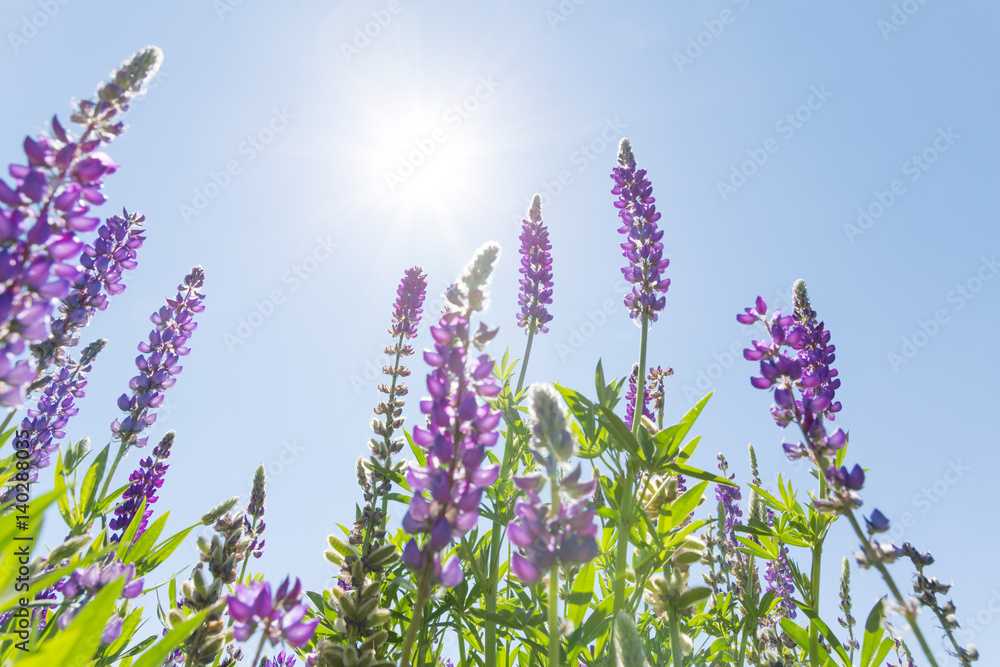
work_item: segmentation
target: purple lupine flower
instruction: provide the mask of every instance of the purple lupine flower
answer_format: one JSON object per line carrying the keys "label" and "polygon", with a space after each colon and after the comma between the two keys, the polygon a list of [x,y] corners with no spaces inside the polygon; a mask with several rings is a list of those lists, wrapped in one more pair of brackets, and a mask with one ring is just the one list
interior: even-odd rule
{"label": "purple lupine flower", "polygon": [[[65,428],[70,418],[79,412],[74,404],[76,399],[84,397],[84,390],[88,383],[86,376],[92,369],[92,363],[107,343],[107,339],[100,339],[85,347],[78,364],[69,357],[67,363],[55,373],[44,389],[36,407],[28,410],[27,415],[21,422],[20,428],[28,432],[27,443],[28,455],[25,459],[29,464],[26,482],[37,482],[38,471],[47,467],[50,462],[50,455],[58,450],[61,441],[66,435]],[[0,494],[0,504],[6,503],[13,494],[13,486]],[[15,448],[23,441],[16,440]]]}
{"label": "purple lupine flower", "polygon": [[[596,510],[592,501],[597,481],[582,482],[580,465],[559,480],[560,472],[567,468],[577,449],[577,444],[569,428],[566,410],[554,388],[544,384],[534,384],[528,391],[532,454],[545,470],[545,474],[537,473],[514,477],[515,484],[526,493],[527,499],[519,501],[515,507],[516,519],[507,525],[508,540],[520,550],[512,556],[510,566],[515,575],[524,582],[532,584],[557,563],[565,565],[584,564],[596,557],[599,551],[596,539],[598,527],[594,522]],[[539,495],[548,478],[553,502],[544,505]]]}
{"label": "purple lupine flower", "polygon": [[20,359],[27,345],[48,339],[50,317],[59,299],[66,298],[80,271],[73,261],[84,246],[77,233],[93,231],[100,219],[88,216],[90,205],[99,205],[106,199],[100,191],[103,179],[117,170],[117,164],[98,149],[125,131],[119,116],[158,68],[163,54],[152,46],[139,52],[115,73],[112,81],[98,89],[98,101],[82,101],[70,119],[84,128],[77,140],[53,117],[51,137],[26,138],[23,145],[27,160],[25,165],[10,164],[13,188],[0,178],[0,405],[17,406],[23,403],[26,391],[38,375],[32,359]]}
{"label": "purple lupine flower", "polygon": [[424,360],[433,369],[427,378],[428,398],[421,401],[421,412],[427,415],[427,428],[413,427],[412,441],[427,451],[426,465],[420,467],[411,465],[406,476],[414,494],[402,523],[404,530],[411,535],[425,534],[427,538],[421,548],[414,536],[403,551],[403,563],[418,571],[429,568],[435,579],[446,588],[457,585],[463,578],[461,566],[455,557],[442,566],[440,553],[454,538],[459,537],[476,525],[483,489],[496,481],[500,466],[483,467],[487,448],[495,445],[498,438],[497,426],[501,416],[485,401],[498,395],[500,388],[491,377],[494,362],[486,353],[472,360],[469,355],[470,345],[480,350],[497,333],[482,324],[474,334],[470,326],[470,315],[486,306],[485,288],[499,253],[499,245],[485,244],[465,271],[461,283],[451,286],[446,294],[447,304],[437,326],[430,327],[435,349],[425,351]]}
{"label": "purple lupine flower", "polygon": [[294,667],[296,659],[295,655],[293,653],[282,650],[275,657],[266,659],[263,667]]}
{"label": "purple lupine flower", "polygon": [[[637,401],[637,385],[639,368],[637,363],[633,364],[629,380],[629,386],[625,400],[626,404],[625,413],[625,419],[624,423],[628,426],[634,423],[634,418],[635,408]],[[651,393],[647,384],[643,390],[642,415],[655,422],[656,417],[650,408]]]}
{"label": "purple lupine flower", "polygon": [[113,437],[121,441],[124,446],[144,447],[148,438],[139,436],[145,428],[155,422],[156,414],[150,410],[163,404],[164,391],[176,383],[176,377],[183,369],[178,363],[180,357],[189,354],[190,348],[185,346],[197,325],[193,317],[204,310],[202,303],[204,298],[200,291],[204,284],[204,270],[198,265],[186,276],[175,297],[166,299],[166,304],[149,317],[155,326],[149,336],[149,341],[138,344],[138,350],[143,353],[136,358],[136,365],[140,372],[129,383],[133,395],[123,394],[118,399],[119,408],[128,413],[122,420],[115,419],[111,426]]}
{"label": "purple lupine flower", "polygon": [[773,590],[779,601],[779,605],[785,616],[791,619],[795,619],[797,615],[797,608],[794,601],[795,586],[792,579],[790,566],[788,560],[788,548],[782,544],[779,550],[778,559],[767,561],[766,569],[764,577],[767,583],[767,590]]}
{"label": "purple lupine flower", "polygon": [[623,224],[617,231],[627,236],[627,241],[621,244],[623,255],[630,263],[621,270],[626,280],[635,286],[625,297],[624,302],[634,320],[639,320],[641,315],[654,323],[665,304],[665,295],[671,280],[660,275],[669,265],[669,259],[663,258],[662,230],[658,229],[657,222],[662,215],[656,211],[651,183],[647,178],[645,169],[637,170],[630,142],[627,138],[620,142],[618,157],[618,166],[614,168],[611,177],[616,181],[611,193],[619,196],[615,204]]}
{"label": "purple lupine flower", "polygon": [[165,473],[169,467],[165,462],[169,457],[175,437],[175,431],[168,431],[153,450],[151,455],[140,460],[139,468],[132,472],[129,478],[131,484],[122,495],[123,502],[114,510],[115,517],[109,521],[109,530],[122,532],[111,536],[111,542],[119,542],[145,499],[145,508],[136,533],[133,539],[138,539],[144,532],[153,511],[152,505],[158,500],[157,490],[162,487]]}
{"label": "purple lupine flower", "polygon": [[265,509],[265,480],[266,475],[264,465],[260,464],[255,473],[250,500],[244,518],[244,529],[246,534],[251,540],[246,552],[257,558],[261,557],[266,540],[260,538],[267,526],[263,520]]}
{"label": "purple lupine flower", "polygon": [[559,482],[556,494],[560,496],[556,513],[550,503],[543,503],[538,493],[544,486],[546,479],[541,475],[515,476],[515,484],[526,493],[526,500],[522,499],[515,506],[516,519],[508,524],[507,531],[509,541],[520,550],[512,555],[510,566],[513,573],[525,583],[533,584],[557,563],[564,565],[582,565],[594,559],[600,553],[596,538],[598,527],[594,521],[596,510],[591,499],[596,488],[595,480],[580,482],[580,465]]}
{"label": "purple lupine flower", "polygon": [[[741,523],[743,513],[739,503],[742,499],[740,487],[716,484],[716,497],[720,504],[720,513],[724,515],[725,525],[724,538],[730,547],[735,548],[740,545],[736,539],[735,526]],[[724,477],[731,480],[735,479],[735,473],[727,475],[728,469],[728,463],[723,455],[719,453],[718,458],[719,462],[718,467]]]}
{"label": "purple lupine flower", "polygon": [[297,579],[294,585],[290,584],[290,579],[286,577],[272,597],[270,584],[265,582],[253,582],[248,585],[236,585],[234,594],[227,597],[229,615],[234,620],[233,635],[237,641],[244,642],[261,626],[263,633],[272,646],[282,641],[295,648],[303,648],[312,638],[320,619],[303,620],[308,608],[301,601],[302,593],[301,582]]}
{"label": "purple lupine flower", "polygon": [[522,221],[521,245],[520,252],[522,256],[519,272],[523,275],[519,280],[520,288],[518,301],[522,311],[517,316],[518,326],[524,328],[526,334],[549,332],[546,324],[554,318],[545,307],[552,304],[553,289],[551,248],[547,228],[542,222],[540,194],[534,194],[527,219]]}
{"label": "purple lupine flower", "polygon": [[39,368],[43,370],[53,364],[61,365],[63,349],[77,345],[80,330],[86,326],[96,311],[107,309],[110,296],[122,293],[125,289],[122,279],[124,271],[136,268],[137,251],[144,242],[144,216],[123,210],[123,217],[115,216],[108,218],[98,230],[98,238],[91,244],[84,246],[80,260],[85,270],[73,281],[72,289],[60,306],[61,318],[52,322],[49,339],[31,346]]}
{"label": "purple lupine flower", "polygon": [[743,350],[746,360],[759,362],[761,375],[750,379],[755,388],[773,390],[775,403],[771,409],[772,416],[782,429],[792,422],[798,426],[805,443],[783,443],[782,447],[790,459],[807,457],[823,471],[834,492],[832,498],[814,499],[814,505],[823,511],[837,511],[861,506],[861,497],[857,494],[864,482],[864,470],[856,464],[853,470],[828,465],[827,461],[847,444],[847,436],[841,428],[829,433],[824,423],[825,418],[832,421],[842,405],[835,400],[835,391],[840,385],[837,371],[828,365],[835,359],[834,346],[829,345],[830,335],[822,323],[816,323],[816,314],[810,305],[804,281],[800,280],[794,284],[794,314],[782,316],[780,309],[769,317],[765,300],[758,296],[753,307],[736,316],[739,322],[750,325],[762,322],[771,340],[752,341],[753,348]]}
{"label": "purple lupine flower", "polygon": [[[94,563],[86,568],[76,568],[70,576],[55,587],[63,596],[63,605],[68,605],[55,621],[59,629],[64,630],[92,597],[101,589],[120,578],[124,578],[124,585],[121,595],[121,599],[134,599],[143,593],[143,578],[135,579],[135,566],[132,564],[126,565],[117,560],[103,563]],[[106,624],[105,631],[110,628]]]}
{"label": "purple lupine flower", "polygon": [[393,337],[398,337],[402,335],[409,339],[415,338],[423,311],[422,307],[427,286],[426,275],[418,265],[406,270],[397,290],[397,298],[394,304],[392,323],[388,333]]}

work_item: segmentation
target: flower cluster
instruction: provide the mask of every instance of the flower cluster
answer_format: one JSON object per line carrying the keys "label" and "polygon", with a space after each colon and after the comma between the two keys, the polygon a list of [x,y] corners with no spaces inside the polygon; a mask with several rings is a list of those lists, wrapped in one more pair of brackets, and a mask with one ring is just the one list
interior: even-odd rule
{"label": "flower cluster", "polygon": [[[516,519],[507,525],[508,540],[521,551],[512,556],[510,566],[513,573],[524,582],[531,584],[558,563],[565,565],[584,564],[596,557],[599,551],[596,539],[598,527],[594,522],[596,510],[591,499],[596,489],[596,480],[581,482],[581,469],[579,465],[560,479],[560,474],[576,453],[577,445],[570,431],[565,409],[554,389],[549,385],[535,384],[528,391],[531,437],[531,450],[535,459],[545,468],[543,472],[514,477],[515,485],[526,493],[526,500],[518,501],[514,511]],[[552,501],[543,505],[539,493],[544,487],[548,480]]]}
{"label": "flower cluster", "polygon": [[295,648],[302,648],[312,637],[320,620],[303,620],[308,607],[301,601],[302,589],[298,578],[293,586],[287,577],[279,586],[273,597],[270,584],[266,582],[254,582],[248,585],[236,585],[235,594],[227,597],[228,613],[235,622],[233,629],[234,638],[238,641],[245,641],[254,634],[259,624],[265,638],[272,646],[282,641]]}
{"label": "flower cluster", "polygon": [[[95,563],[86,568],[78,568],[67,578],[55,587],[63,596],[63,604],[68,606],[58,617],[56,623],[61,630],[66,628],[90,599],[101,589],[120,578],[124,579],[124,585],[121,594],[122,599],[134,599],[143,593],[143,578],[135,579],[135,565],[124,565],[118,561],[111,561],[103,564]],[[120,636],[122,629],[122,618],[115,613],[104,627],[101,638],[103,643],[108,644],[114,641]]]}
{"label": "flower cluster", "polygon": [[499,245],[487,244],[481,248],[464,273],[461,283],[450,287],[446,296],[448,304],[437,325],[430,328],[435,348],[424,352],[424,360],[433,369],[426,379],[430,397],[421,401],[420,409],[427,417],[427,428],[413,427],[412,441],[428,452],[425,466],[411,466],[406,476],[414,495],[402,523],[404,530],[411,535],[424,534],[429,536],[422,548],[413,537],[404,548],[403,561],[414,570],[429,568],[435,579],[447,588],[462,581],[463,574],[458,560],[453,558],[443,567],[439,554],[455,537],[459,537],[476,525],[483,489],[495,482],[499,473],[498,465],[483,467],[487,448],[495,445],[499,436],[496,429],[501,416],[485,401],[498,395],[501,389],[491,377],[495,362],[486,354],[470,360],[470,345],[480,349],[497,333],[482,324],[474,335],[471,330],[470,318],[473,313],[484,308],[487,296],[484,290],[499,254]]}
{"label": "flower cluster", "polygon": [[663,258],[662,230],[658,229],[657,222],[662,215],[656,211],[651,184],[644,169],[637,170],[629,139],[622,139],[619,147],[618,162],[611,175],[615,183],[611,193],[619,196],[615,204],[623,224],[617,231],[627,236],[627,241],[621,244],[623,255],[630,263],[621,270],[626,280],[635,286],[624,300],[632,318],[655,322],[665,303],[665,294],[670,284],[670,278],[662,278],[661,274],[669,265],[669,259]]}
{"label": "flower cluster", "polygon": [[[740,504],[742,497],[740,487],[716,484],[716,498],[719,504],[719,515],[720,521],[724,521],[724,531],[721,531],[723,540],[731,549],[737,548],[739,544],[736,539],[735,525],[740,524],[743,514]],[[720,453],[717,457],[719,462],[718,467],[724,477],[731,480],[735,479],[735,473],[727,474],[729,467],[726,458]]]}
{"label": "flower cluster", "polygon": [[[634,363],[629,378],[629,385],[625,400],[626,404],[625,411],[625,423],[627,427],[631,428],[634,422],[635,410],[637,403],[637,387],[639,368],[638,364]],[[652,421],[656,421],[656,414],[651,410],[649,405],[653,397],[648,384],[643,389],[642,411],[641,415]]]}
{"label": "flower cluster", "polygon": [[[76,399],[84,397],[87,384],[86,376],[92,369],[92,363],[108,342],[104,339],[99,339],[84,348],[78,363],[69,358],[67,364],[58,370],[46,385],[36,407],[28,410],[27,415],[21,422],[21,429],[28,432],[28,482],[36,482],[39,470],[48,467],[50,460],[49,456],[58,450],[60,442],[66,435],[65,428],[70,418],[78,413],[75,403]],[[0,505],[8,501],[12,494],[13,487],[0,495]]]}
{"label": "flower cluster", "polygon": [[110,538],[114,542],[119,542],[145,500],[145,508],[133,540],[138,539],[145,531],[153,510],[152,506],[158,499],[156,492],[163,484],[163,478],[169,466],[164,462],[168,459],[176,435],[174,431],[168,431],[152,451],[152,455],[140,460],[139,468],[132,472],[129,478],[131,484],[122,494],[123,502],[114,511],[115,517],[110,520],[108,526],[111,531],[121,531]]}
{"label": "flower cluster", "polygon": [[117,170],[118,165],[98,149],[122,133],[125,127],[118,118],[158,68],[163,54],[153,47],[140,51],[114,74],[112,81],[98,89],[98,101],[83,100],[70,119],[84,128],[77,139],[54,117],[51,124],[53,137],[26,138],[23,145],[28,164],[12,164],[9,168],[13,188],[0,178],[0,405],[17,406],[23,402],[27,387],[38,374],[30,359],[20,359],[28,344],[48,339],[50,317],[59,299],[65,299],[80,271],[73,262],[84,246],[77,233],[94,231],[100,219],[88,216],[90,206],[105,202],[101,190],[104,178]]}
{"label": "flower cluster", "polygon": [[156,414],[150,410],[163,404],[163,392],[176,383],[176,377],[183,369],[178,363],[180,357],[189,354],[190,348],[185,346],[197,326],[193,316],[203,311],[203,296],[200,291],[204,284],[204,270],[198,265],[186,276],[175,297],[166,299],[166,304],[149,317],[155,326],[149,335],[149,341],[138,344],[138,350],[143,353],[136,358],[136,365],[140,373],[130,380],[132,395],[122,394],[118,400],[119,408],[128,413],[122,420],[115,419],[111,426],[114,437],[122,442],[123,446],[145,447],[147,437],[138,437],[145,428],[155,422]]}
{"label": "flower cluster", "polygon": [[770,339],[752,341],[753,348],[743,350],[746,360],[759,362],[760,376],[751,377],[751,384],[758,389],[773,390],[775,403],[771,409],[772,416],[781,428],[795,422],[805,442],[783,443],[782,447],[790,460],[807,457],[821,469],[832,488],[831,497],[818,498],[814,503],[822,511],[841,511],[861,506],[861,497],[857,494],[864,482],[863,469],[856,464],[851,470],[830,465],[828,460],[847,444],[847,436],[841,428],[829,433],[823,420],[833,420],[841,405],[835,398],[835,391],[841,385],[836,370],[829,365],[835,360],[834,346],[829,345],[830,335],[822,322],[816,322],[816,312],[811,308],[804,281],[798,280],[794,286],[794,315],[782,315],[779,309],[769,317],[765,300],[758,295],[755,306],[736,316],[739,322],[749,325],[762,322]]}
{"label": "flower cluster", "polygon": [[519,272],[522,276],[519,280],[520,287],[518,301],[522,311],[517,316],[518,326],[523,327],[526,334],[544,333],[548,332],[547,323],[554,319],[545,306],[551,305],[553,292],[551,246],[547,227],[542,222],[540,194],[535,194],[532,200],[528,218],[522,221],[521,247],[519,252],[522,256]]}
{"label": "flower cluster", "polygon": [[60,309],[61,317],[52,323],[50,336],[47,340],[33,345],[32,349],[40,371],[53,364],[61,365],[65,349],[78,343],[80,330],[88,325],[95,312],[105,310],[109,303],[109,297],[124,292],[125,286],[122,282],[123,271],[137,268],[137,251],[146,239],[143,235],[145,216],[123,210],[123,216],[110,217],[97,229],[98,237],[92,244],[84,246],[80,261],[85,270],[79,274],[73,282],[71,292],[63,299]]}

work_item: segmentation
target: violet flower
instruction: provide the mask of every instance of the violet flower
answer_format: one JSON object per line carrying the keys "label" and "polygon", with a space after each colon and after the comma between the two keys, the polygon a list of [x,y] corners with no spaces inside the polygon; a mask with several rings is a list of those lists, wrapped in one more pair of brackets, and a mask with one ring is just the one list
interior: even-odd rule
{"label": "violet flower", "polygon": [[500,388],[491,377],[494,361],[486,354],[470,359],[470,346],[481,350],[497,332],[482,324],[474,334],[470,326],[470,315],[486,306],[485,288],[499,254],[499,245],[487,243],[479,250],[458,284],[452,286],[446,295],[448,303],[437,325],[430,328],[435,350],[425,350],[424,360],[433,369],[427,377],[428,398],[421,401],[420,410],[427,416],[427,428],[413,427],[412,441],[427,451],[425,466],[411,465],[406,477],[414,494],[402,523],[403,529],[411,535],[426,535],[422,546],[412,537],[403,551],[403,563],[417,571],[429,570],[437,582],[446,587],[456,586],[464,577],[457,557],[442,566],[440,552],[453,540],[476,526],[483,489],[497,481],[499,466],[483,467],[487,448],[495,445],[498,438],[497,426],[502,415],[485,401],[499,395]]}
{"label": "violet flower", "polygon": [[107,309],[110,296],[122,293],[125,289],[122,279],[123,271],[137,268],[136,256],[145,239],[143,235],[145,217],[135,213],[130,214],[123,209],[123,217],[115,216],[108,218],[98,230],[98,238],[91,244],[85,246],[80,260],[85,269],[73,282],[69,295],[63,299],[60,309],[62,317],[52,322],[50,338],[32,346],[39,369],[43,370],[53,364],[61,365],[64,348],[75,346],[78,342],[81,329],[87,326],[95,312]]}
{"label": "violet flower", "polygon": [[402,336],[409,339],[415,338],[418,333],[418,328],[423,311],[422,307],[427,284],[426,276],[420,267],[416,266],[406,269],[397,290],[397,298],[394,304],[392,323],[388,333],[395,338]]}
{"label": "violet flower", "polygon": [[828,460],[847,444],[847,436],[841,428],[829,433],[823,420],[833,420],[842,407],[835,399],[835,391],[841,384],[836,370],[829,366],[835,359],[834,346],[829,345],[830,335],[810,305],[804,281],[800,280],[794,284],[794,315],[782,315],[780,309],[769,316],[765,300],[758,295],[754,307],[736,316],[739,322],[749,325],[762,322],[769,335],[769,340],[752,341],[753,348],[744,350],[745,359],[760,362],[760,376],[750,378],[754,387],[774,391],[775,404],[771,409],[772,417],[782,429],[791,423],[797,424],[805,443],[783,443],[784,452],[791,459],[807,457],[823,472],[833,491],[831,498],[817,498],[813,504],[822,511],[837,511],[861,506],[861,498],[856,492],[863,486],[864,474],[859,465],[851,471],[829,465]]}
{"label": "violet flower", "polygon": [[115,73],[112,81],[98,89],[98,101],[82,101],[70,119],[84,128],[80,137],[74,138],[55,117],[51,122],[53,137],[26,138],[23,145],[28,164],[9,166],[13,188],[0,178],[0,405],[17,406],[23,403],[27,388],[38,376],[31,359],[20,359],[29,344],[49,338],[49,319],[59,299],[66,298],[80,270],[73,263],[84,245],[76,234],[96,229],[99,219],[87,216],[90,205],[103,204],[105,197],[100,191],[105,177],[117,171],[117,164],[97,149],[125,131],[119,116],[158,68],[163,54],[152,46],[139,52]]}
{"label": "violet flower", "polygon": [[234,621],[233,636],[237,641],[244,642],[257,631],[258,624],[262,630],[262,640],[266,639],[272,646],[282,641],[294,648],[303,648],[312,638],[320,619],[303,620],[307,610],[306,605],[301,602],[302,590],[299,579],[292,585],[287,577],[279,586],[273,597],[269,582],[254,582],[248,585],[236,585],[234,595],[227,596],[228,612]]}
{"label": "violet flower", "polygon": [[[532,454],[545,470],[545,475],[538,473],[514,477],[515,484],[526,493],[527,499],[518,502],[514,510],[516,518],[507,525],[508,540],[520,550],[511,557],[510,569],[522,581],[532,585],[546,572],[558,564],[567,565],[585,564],[597,556],[599,549],[596,539],[598,527],[594,522],[596,510],[592,501],[597,481],[582,482],[580,465],[560,479],[559,477],[577,451],[577,445],[569,428],[566,410],[553,386],[535,383],[528,391]],[[544,487],[547,479],[550,486],[551,503],[543,504],[538,494]]]}
{"label": "violet flower", "polygon": [[[739,545],[736,536],[735,526],[740,524],[743,514],[739,503],[742,499],[740,487],[716,484],[716,497],[720,504],[720,518],[724,517],[725,526],[724,535],[724,540],[731,549],[736,549]],[[735,473],[728,474],[728,463],[723,455],[719,453],[717,457],[719,461],[718,467],[724,477],[731,480],[735,479]]]}
{"label": "violet flower", "polygon": [[115,517],[110,520],[108,526],[111,531],[122,531],[111,536],[111,542],[119,542],[145,499],[145,508],[133,541],[138,539],[145,531],[153,511],[152,505],[158,500],[157,490],[162,487],[164,475],[169,466],[165,462],[169,457],[176,433],[171,430],[166,433],[157,446],[153,448],[152,455],[140,460],[139,468],[132,472],[129,478],[131,484],[122,494],[123,502],[114,511]]}
{"label": "violet flower", "polygon": [[282,650],[277,655],[272,658],[267,658],[263,667],[294,667],[296,659],[295,655],[293,653]]}
{"label": "violet flower", "polygon": [[197,325],[193,317],[204,310],[202,303],[204,298],[200,291],[204,284],[204,270],[198,265],[186,276],[175,297],[166,299],[167,304],[149,317],[155,326],[149,335],[149,340],[138,345],[139,351],[143,353],[135,359],[139,373],[129,383],[133,395],[123,394],[118,399],[119,408],[128,413],[122,420],[115,419],[111,426],[113,437],[121,441],[122,448],[146,446],[147,437],[138,437],[146,427],[155,423],[156,415],[152,410],[163,404],[165,390],[176,384],[176,377],[183,369],[178,363],[180,357],[189,354],[190,348],[185,346]]}
{"label": "violet flower", "polygon": [[670,284],[670,278],[662,278],[661,274],[669,265],[669,259],[663,258],[662,230],[658,229],[657,222],[662,215],[656,210],[650,181],[646,177],[646,169],[637,170],[630,142],[627,138],[622,140],[619,147],[618,166],[613,169],[612,175],[615,185],[611,192],[619,196],[615,204],[623,224],[617,231],[627,236],[627,241],[621,244],[623,255],[630,263],[621,270],[626,280],[635,286],[625,297],[624,302],[634,320],[640,321],[645,318],[652,322],[656,321],[665,304],[665,294]]}
{"label": "violet flower", "polygon": [[[637,385],[639,368],[637,363],[633,364],[629,380],[629,385],[625,400],[626,404],[625,411],[625,424],[630,425],[634,423],[634,416],[637,399]],[[648,384],[643,389],[642,415],[654,422],[656,421],[656,416],[651,409],[649,405],[652,399],[651,392]]]}
{"label": "violet flower", "polygon": [[[59,629],[64,630],[72,621],[79,612],[93,597],[96,593],[112,582],[120,578],[125,579],[121,595],[121,599],[134,599],[143,593],[143,578],[135,579],[135,565],[125,565],[119,561],[111,561],[104,564],[95,563],[85,568],[78,568],[66,579],[56,585],[56,589],[63,595],[63,605],[69,605],[58,617],[56,622]],[[104,630],[113,629],[114,616]]]}
{"label": "violet flower", "polygon": [[[65,429],[70,417],[79,413],[74,401],[85,396],[84,390],[88,383],[86,376],[92,369],[92,363],[107,343],[107,339],[99,339],[85,348],[78,363],[69,358],[67,363],[57,371],[45,387],[36,407],[28,410],[27,415],[21,422],[20,428],[28,432],[28,455],[26,460],[29,464],[27,483],[37,481],[38,471],[50,465],[50,455],[58,450],[61,441],[66,435]],[[0,504],[6,503],[13,495],[13,487],[0,494]]]}
{"label": "violet flower", "polygon": [[551,248],[547,228],[542,222],[540,194],[534,194],[527,219],[522,221],[521,246],[519,253],[522,255],[520,272],[523,276],[519,280],[520,287],[518,301],[522,311],[517,316],[518,326],[524,328],[526,334],[543,333],[549,332],[546,324],[554,318],[545,307],[552,304],[553,289]]}

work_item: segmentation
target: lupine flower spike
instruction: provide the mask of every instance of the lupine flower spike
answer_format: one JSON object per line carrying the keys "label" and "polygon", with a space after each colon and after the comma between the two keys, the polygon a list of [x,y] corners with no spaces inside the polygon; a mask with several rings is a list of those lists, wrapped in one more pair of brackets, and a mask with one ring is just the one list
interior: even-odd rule
{"label": "lupine flower spike", "polygon": [[111,536],[111,541],[119,542],[145,499],[145,508],[133,540],[139,539],[145,531],[153,511],[152,505],[158,500],[157,491],[163,484],[163,478],[169,466],[165,462],[169,456],[175,437],[175,431],[168,431],[149,456],[142,459],[139,468],[128,477],[131,484],[122,495],[123,503],[114,509],[115,516],[108,524],[111,531],[121,531]]}
{"label": "lupine flower spike", "polygon": [[620,141],[618,163],[611,176],[615,183],[612,193],[619,196],[615,204],[623,224],[617,231],[627,236],[627,240],[621,244],[623,255],[629,263],[621,270],[626,280],[635,287],[623,300],[632,318],[638,322],[644,316],[654,323],[665,304],[665,294],[670,284],[670,278],[662,278],[662,273],[669,265],[669,260],[663,257],[662,231],[656,223],[662,215],[656,211],[651,185],[645,169],[637,169],[630,141],[626,138]]}
{"label": "lupine flower spike", "polygon": [[527,335],[548,332],[547,323],[553,319],[546,306],[551,305],[553,289],[551,248],[547,227],[542,223],[541,198],[540,194],[534,194],[527,219],[522,221],[521,245],[520,250],[521,257],[519,300],[521,311],[517,316],[518,326],[524,328]]}
{"label": "lupine flower spike", "polygon": [[51,316],[59,299],[66,299],[80,272],[74,262],[84,246],[77,233],[92,232],[100,219],[88,216],[90,205],[99,205],[106,200],[101,191],[104,178],[117,170],[118,165],[98,149],[125,131],[119,116],[158,68],[162,58],[160,50],[152,47],[140,51],[114,74],[111,82],[99,88],[96,101],[84,100],[69,119],[84,128],[77,139],[54,117],[51,124],[52,137],[25,138],[24,145],[27,165],[11,164],[8,170],[14,187],[0,179],[0,350],[0,405],[19,406],[38,373],[32,358],[23,358],[28,345],[49,338]]}

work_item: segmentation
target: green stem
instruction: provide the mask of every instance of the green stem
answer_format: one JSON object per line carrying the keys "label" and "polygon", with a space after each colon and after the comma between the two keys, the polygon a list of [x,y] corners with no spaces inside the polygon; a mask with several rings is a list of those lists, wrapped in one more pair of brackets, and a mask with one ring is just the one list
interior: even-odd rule
{"label": "green stem", "polygon": [[647,344],[649,323],[647,314],[643,312],[641,323],[640,355],[636,385],[637,386],[633,420],[633,424],[629,425],[633,433],[637,438],[641,423],[641,419],[643,415],[643,400],[645,388],[645,380],[647,349]]}
{"label": "green stem", "polygon": [[668,619],[670,638],[670,644],[673,662],[674,667],[681,667],[683,664],[683,653],[681,645],[679,627],[679,615],[675,605],[670,606]]}
{"label": "green stem", "polygon": [[[821,562],[823,544],[824,538],[820,538],[813,549],[811,571],[811,603],[813,610],[818,618],[819,610],[820,580]],[[810,665],[813,667],[819,667],[819,627],[814,621],[810,621],[810,641],[809,645]],[[819,478],[823,479],[822,473]]]}
{"label": "green stem", "polygon": [[123,458],[128,448],[128,442],[123,440],[120,446],[109,472],[106,477],[99,497],[94,507],[100,506],[107,495],[112,478],[119,464]]}
{"label": "green stem", "polygon": [[[560,663],[561,635],[558,618],[559,566],[557,561],[550,572],[548,610],[548,621],[549,641],[548,645],[549,661],[549,667],[559,667]],[[552,497],[551,508],[551,516],[558,517],[560,513],[560,501],[558,483],[555,475],[550,472],[550,485]]]}
{"label": "green stem", "polygon": [[523,361],[522,360],[517,387],[515,393],[515,397],[521,392],[531,351],[534,333],[534,330],[529,329],[527,341]]}
{"label": "green stem", "polygon": [[[499,476],[496,513],[491,530],[489,580],[486,593],[486,608],[491,617],[485,621],[485,649],[486,667],[496,667],[497,640],[496,625],[492,618],[496,615],[499,562],[503,528],[500,511],[500,490],[506,482],[513,460],[514,441],[513,421],[508,421],[504,452]],[[521,393],[533,341],[534,331],[529,329],[525,350],[514,397]],[[504,517],[506,514],[506,499],[504,499]]]}
{"label": "green stem", "polygon": [[256,665],[259,663],[259,659],[262,653],[263,649],[269,635],[265,632],[262,636],[254,657],[250,664],[252,665]]}
{"label": "green stem", "polygon": [[613,615],[624,607],[625,599],[626,572],[627,566],[627,549],[631,524],[630,518],[632,511],[630,504],[633,494],[632,489],[631,468],[627,467],[624,481],[621,516],[615,562],[615,579],[613,605]]}
{"label": "green stem", "polygon": [[[852,510],[848,508],[845,513],[849,520],[864,549],[868,560],[879,572],[896,601],[900,605],[904,605],[904,598],[884,564],[874,552],[868,539],[864,534]],[[915,618],[907,617],[913,632],[916,636],[927,659],[932,667],[939,667],[929,646]]]}
{"label": "green stem", "polygon": [[430,584],[431,564],[429,560],[421,573],[412,617],[404,641],[401,658],[400,667],[409,667],[411,659],[412,648],[416,637],[417,632],[420,627],[423,609],[429,594]]}

